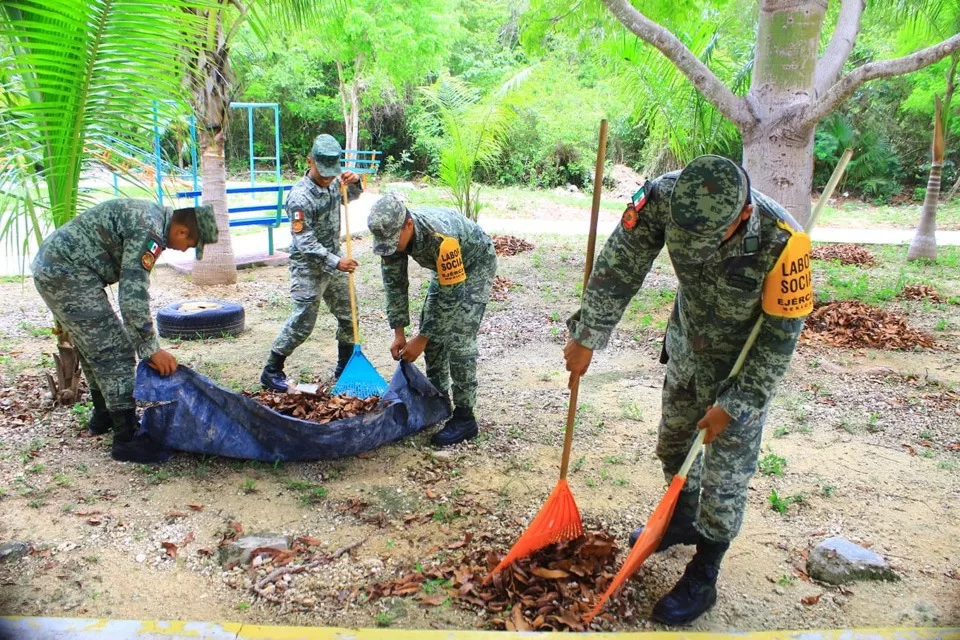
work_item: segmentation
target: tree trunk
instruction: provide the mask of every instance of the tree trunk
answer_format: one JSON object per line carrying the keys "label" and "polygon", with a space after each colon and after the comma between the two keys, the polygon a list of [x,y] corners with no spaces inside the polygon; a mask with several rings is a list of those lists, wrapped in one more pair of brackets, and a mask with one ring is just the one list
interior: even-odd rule
{"label": "tree trunk", "polygon": [[936,214],[940,196],[941,178],[945,149],[945,139],[942,112],[942,106],[938,96],[936,100],[931,170],[929,175],[927,188],[917,231],[908,251],[907,260],[925,259],[935,261],[937,256],[936,231]]}
{"label": "tree trunk", "polygon": [[809,219],[811,208],[810,187],[812,179],[813,126],[798,126],[798,114],[813,101],[817,56],[826,5],[826,0],[765,0],[761,3],[757,36],[756,57],[751,87],[747,99],[758,122],[742,132],[744,144],[744,166],[750,175],[753,187],[775,199],[787,209],[802,226]]}
{"label": "tree trunk", "polygon": [[237,272],[229,225],[224,152],[230,100],[232,89],[232,72],[229,64],[230,36],[224,31],[222,11],[217,11],[211,18],[216,34],[215,49],[201,51],[192,70],[192,84],[194,108],[202,120],[202,127],[198,127],[201,156],[202,194],[203,203],[214,206],[219,234],[217,243],[205,247],[202,260],[193,262],[193,283],[200,285],[236,284]]}
{"label": "tree trunk", "polygon": [[811,214],[811,200],[810,187],[813,175],[812,155],[814,139],[812,129],[805,143],[794,139],[786,139],[775,130],[766,130],[761,123],[757,131],[743,137],[743,165],[749,175],[752,187],[777,201],[803,226]]}
{"label": "tree trunk", "polygon": [[219,238],[217,243],[204,247],[203,260],[195,261],[192,274],[193,282],[198,285],[212,285],[235,284],[237,280],[237,271],[230,233],[226,186],[226,176],[223,145],[218,136],[203,134],[201,138],[201,146],[202,156],[201,169],[203,185],[203,204],[212,205],[216,215]]}
{"label": "tree trunk", "polygon": [[81,378],[79,355],[69,336],[57,322],[55,330],[58,341],[58,353],[53,355],[55,366],[56,380],[49,372],[45,372],[50,393],[55,404],[63,406],[70,406],[82,400],[79,385]]}

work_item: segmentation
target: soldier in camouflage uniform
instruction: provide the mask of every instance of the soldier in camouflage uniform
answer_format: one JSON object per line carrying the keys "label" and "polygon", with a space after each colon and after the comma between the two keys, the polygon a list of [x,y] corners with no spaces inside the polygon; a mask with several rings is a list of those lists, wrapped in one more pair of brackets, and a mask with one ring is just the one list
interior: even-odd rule
{"label": "soldier in camouflage uniform", "polygon": [[362,190],[359,176],[351,171],[340,171],[341,146],[332,136],[324,134],[316,138],[307,159],[309,167],[306,173],[292,188],[286,202],[286,210],[291,223],[292,239],[290,256],[291,292],[295,307],[275,341],[261,376],[261,383],[264,388],[280,392],[288,390],[283,370],[286,358],[310,336],[315,326],[321,298],[337,320],[338,362],[333,376],[339,376],[353,352],[352,324],[346,273],[353,272],[358,265],[357,261],[340,256],[340,230],[341,182],[348,185],[348,197],[351,201],[359,197]]}
{"label": "soldier in camouflage uniform", "polygon": [[[756,471],[763,425],[773,395],[790,362],[806,314],[812,309],[809,264],[809,238],[779,204],[749,187],[749,178],[739,165],[718,156],[700,156],[680,172],[671,172],[644,184],[599,255],[580,309],[568,322],[572,338],[564,350],[571,379],[586,372],[594,350],[603,348],[632,297],[637,293],[661,248],[666,245],[680,286],[668,325],[661,360],[666,366],[657,450],[667,482],[679,470],[699,428],[707,430],[704,459],[692,468],[658,552],[676,544],[696,544],[697,551],[677,585],[654,606],[653,618],[668,624],[687,624],[715,604],[717,575],[723,555],[741,527],[750,479]],[[765,322],[738,376],[728,377],[753,325],[762,313]]]}
{"label": "soldier in camouflage uniform", "polygon": [[[432,436],[434,446],[449,446],[478,436],[478,428],[474,414],[477,384],[476,368],[477,352],[477,335],[491,292],[496,270],[496,254],[492,240],[479,226],[450,208],[422,207],[408,210],[396,194],[387,194],[372,207],[367,223],[373,237],[374,254],[382,256],[382,273],[385,289],[388,320],[396,335],[390,351],[394,358],[413,362],[424,352],[427,377],[437,389],[449,395],[452,378],[454,412],[444,428]],[[408,257],[435,274],[430,283],[420,317],[419,335],[407,342],[404,329],[410,324],[408,290]]]}
{"label": "soldier in camouflage uniform", "polygon": [[[96,205],[61,227],[44,240],[31,267],[36,287],[62,329],[68,333],[79,354],[82,368],[90,388],[94,409],[88,427],[95,435],[114,429],[112,457],[122,461],[155,462],[166,456],[146,434],[139,434],[133,395],[135,354],[162,375],[170,375],[178,368],[175,357],[159,347],[150,309],[148,289],[151,270],[163,250],[169,248],[182,251],[195,246],[197,260],[202,258],[204,245],[217,242],[218,234],[213,208],[209,206],[173,210],[145,200],[117,199]],[[118,282],[121,322],[112,309],[104,288]]]}

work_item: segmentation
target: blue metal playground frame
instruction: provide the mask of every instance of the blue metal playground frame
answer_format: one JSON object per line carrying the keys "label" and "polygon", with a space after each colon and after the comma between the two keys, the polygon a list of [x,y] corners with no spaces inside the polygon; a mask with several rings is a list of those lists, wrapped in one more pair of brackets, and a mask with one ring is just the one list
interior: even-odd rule
{"label": "blue metal playground frame", "polygon": [[[273,230],[290,221],[284,214],[284,195],[293,185],[283,185],[280,160],[279,103],[231,103],[229,108],[246,110],[248,134],[248,152],[250,176],[250,187],[226,188],[227,195],[275,193],[277,203],[228,207],[228,214],[246,214],[272,211],[275,215],[267,216],[230,218],[229,227],[264,226],[268,232],[268,252],[271,256],[275,253]],[[153,101],[153,118],[154,151],[151,153],[119,141],[111,142],[113,151],[132,158],[150,158],[156,175],[156,190],[158,202],[162,205],[164,201],[163,181],[164,175],[192,179],[192,190],[173,193],[175,198],[193,198],[194,206],[199,205],[202,193],[199,176],[197,133],[195,117],[191,115],[189,119],[191,170],[189,174],[163,159],[161,148],[162,130],[159,113],[159,102]],[[274,124],[274,156],[255,156],[254,135],[254,113],[255,109],[272,109]],[[380,151],[346,149],[341,154],[341,166],[361,175],[365,183],[367,176],[378,173]],[[257,175],[273,175],[275,184],[269,185],[257,184]],[[260,170],[256,168],[258,161],[271,161],[273,166],[271,170]],[[118,174],[113,173],[114,191],[119,195]]]}

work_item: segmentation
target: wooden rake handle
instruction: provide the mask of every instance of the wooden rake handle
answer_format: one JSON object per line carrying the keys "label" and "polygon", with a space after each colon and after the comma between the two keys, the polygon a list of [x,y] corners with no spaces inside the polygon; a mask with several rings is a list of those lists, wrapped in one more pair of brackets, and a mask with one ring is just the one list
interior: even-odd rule
{"label": "wooden rake handle", "polygon": [[[586,290],[592,269],[595,253],[598,219],[600,204],[607,137],[608,120],[602,119],[600,126],[598,149],[595,173],[590,223],[583,284],[581,294],[581,301]],[[567,476],[572,447],[574,426],[576,417],[580,376],[577,376],[573,381],[570,392],[563,450],[560,472],[560,479],[564,480]]]}
{"label": "wooden rake handle", "polygon": [[[346,256],[348,260],[352,260],[352,242],[349,224],[348,205],[348,197],[347,186],[341,179],[340,187],[342,198],[343,212],[346,242]],[[349,296],[351,311],[353,336],[354,344],[359,344],[358,316],[357,311],[354,276],[354,272],[348,273],[348,282]]]}

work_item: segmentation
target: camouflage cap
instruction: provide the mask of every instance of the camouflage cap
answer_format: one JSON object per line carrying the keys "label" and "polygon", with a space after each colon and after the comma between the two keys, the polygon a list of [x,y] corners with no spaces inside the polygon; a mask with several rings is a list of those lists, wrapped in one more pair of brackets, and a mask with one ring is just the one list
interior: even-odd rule
{"label": "camouflage cap", "polygon": [[196,260],[202,260],[204,248],[206,244],[213,244],[217,242],[219,234],[214,210],[212,205],[202,205],[194,208],[199,236],[196,248]]}
{"label": "camouflage cap", "polygon": [[316,163],[318,172],[322,177],[336,177],[341,174],[340,157],[342,149],[338,141],[332,136],[328,134],[321,134],[314,139],[310,155]]}
{"label": "camouflage cap", "polygon": [[400,196],[394,192],[389,192],[373,204],[368,219],[368,226],[373,238],[373,251],[375,255],[388,256],[396,252],[398,245],[401,231],[407,216],[407,210]]}
{"label": "camouflage cap", "polygon": [[718,249],[726,232],[735,221],[748,202],[749,180],[744,170],[731,160],[716,155],[703,155],[692,160],[680,173],[673,189],[670,202],[672,222],[667,228],[666,243],[672,256],[699,262],[703,261]]}

